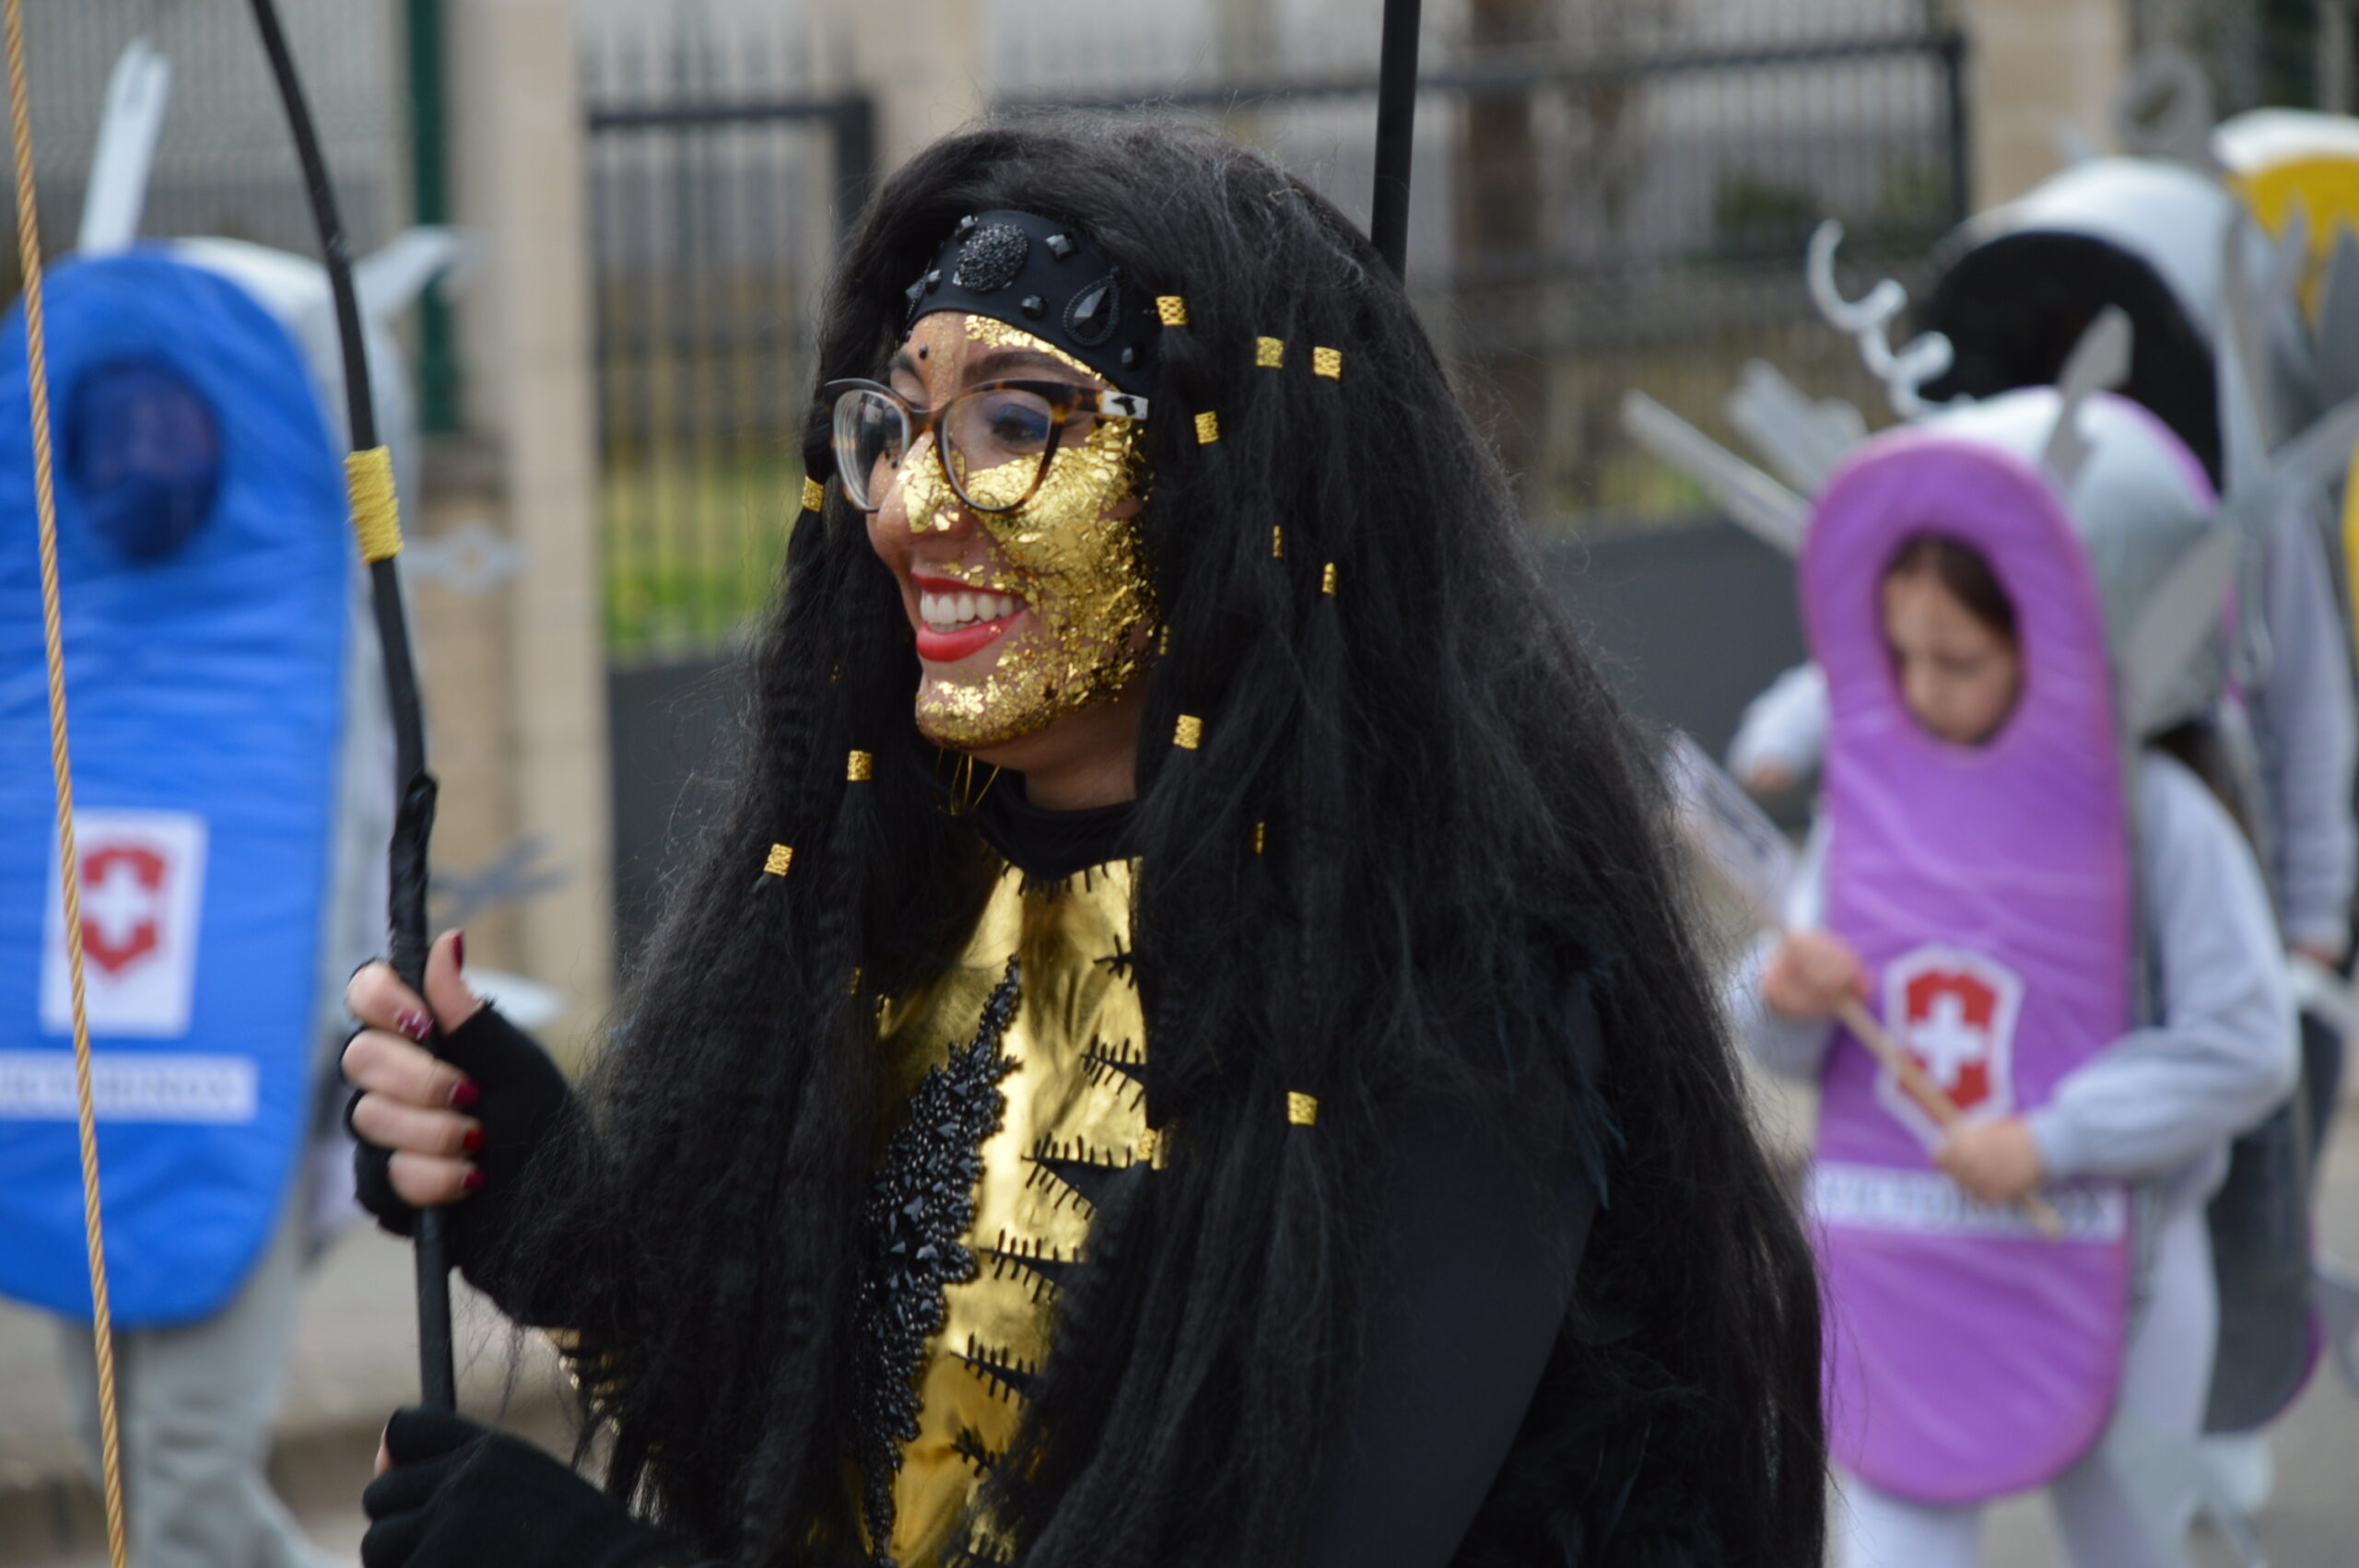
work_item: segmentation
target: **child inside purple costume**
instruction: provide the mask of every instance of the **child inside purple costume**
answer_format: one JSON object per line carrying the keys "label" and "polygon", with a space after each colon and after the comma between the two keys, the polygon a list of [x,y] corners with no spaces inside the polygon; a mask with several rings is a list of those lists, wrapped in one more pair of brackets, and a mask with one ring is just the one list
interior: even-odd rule
{"label": "child inside purple costume", "polygon": [[[1812,651],[1827,670],[1832,703],[1825,817],[1783,940],[1766,945],[1740,988],[1750,1045],[1765,1062],[1824,1090],[1812,1194],[1827,1281],[1829,1433],[1844,1481],[1843,1568],[1972,1568],[1983,1502],[2046,1484],[2071,1561],[2083,1567],[2177,1562],[2193,1497],[2123,1457],[2135,1450],[2190,1456],[2208,1387],[2213,1307],[2203,1208],[2231,1137],[2282,1101],[2293,1080],[2289,1007],[2261,876],[2233,819],[2172,750],[2198,731],[2224,667],[2216,638],[2159,685],[2144,672],[2132,722],[2119,658],[2144,604],[2203,541],[2214,506],[2199,467],[2156,421],[2118,398],[2075,401],[2046,389],[2009,394],[1871,442],[1831,481],[1813,511],[1801,568]],[[1829,1017],[1845,996],[1863,1000],[1964,1114],[1955,1126],[1903,1090]],[[2042,1236],[2017,1205],[2037,1192],[2062,1216],[2061,1235]]]}

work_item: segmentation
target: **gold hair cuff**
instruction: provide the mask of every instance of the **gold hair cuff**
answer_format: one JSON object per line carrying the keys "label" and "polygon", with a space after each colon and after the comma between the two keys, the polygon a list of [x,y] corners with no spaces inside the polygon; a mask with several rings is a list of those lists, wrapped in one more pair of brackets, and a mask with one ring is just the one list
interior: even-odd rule
{"label": "gold hair cuff", "polygon": [[1266,845],[1266,821],[1257,821],[1254,825],[1253,834],[1253,850],[1256,855],[1265,854]]}
{"label": "gold hair cuff", "polygon": [[803,480],[801,497],[801,509],[809,512],[819,512],[824,507],[826,493],[824,483],[807,475]]}
{"label": "gold hair cuff", "polygon": [[1209,445],[1220,439],[1217,415],[1215,411],[1207,410],[1197,414],[1194,417],[1195,433],[1200,445]]}
{"label": "gold hair cuff", "polygon": [[863,966],[855,965],[851,972],[846,992],[848,996],[856,998],[860,993],[863,974]]}
{"label": "gold hair cuff", "polygon": [[1284,559],[1284,544],[1282,525],[1273,525],[1273,538],[1272,556],[1273,559]]}
{"label": "gold hair cuff", "polygon": [[1275,369],[1282,368],[1284,363],[1285,345],[1282,339],[1267,336],[1261,336],[1256,338],[1256,351],[1255,363],[1258,368]]}
{"label": "gold hair cuff", "polygon": [[1305,1127],[1315,1126],[1318,1118],[1319,1102],[1316,1097],[1300,1092],[1288,1092],[1286,1098],[1287,1119],[1291,1125]]}
{"label": "gold hair cuff", "polygon": [[1338,575],[1336,563],[1327,562],[1323,569],[1321,586],[1321,593],[1332,598],[1337,594]]}
{"label": "gold hair cuff", "polygon": [[1160,323],[1165,326],[1183,326],[1189,324],[1189,316],[1184,298],[1180,296],[1162,296],[1156,298],[1156,306]]}
{"label": "gold hair cuff", "polygon": [[1182,714],[1178,718],[1173,743],[1179,748],[1192,751],[1200,747],[1203,732],[1203,720],[1197,716]]}
{"label": "gold hair cuff", "polygon": [[372,564],[397,556],[403,543],[390,450],[381,446],[348,453],[345,460],[347,492],[354,529],[364,562]]}
{"label": "gold hair cuff", "polygon": [[793,853],[792,847],[782,844],[773,844],[769,852],[764,868],[766,874],[781,877],[787,875],[792,862]]}
{"label": "gold hair cuff", "polygon": [[1169,624],[1166,623],[1159,628],[1157,643],[1158,657],[1167,657],[1170,654],[1171,638]]}
{"label": "gold hair cuff", "polygon": [[863,782],[872,780],[874,774],[874,756],[870,752],[855,749],[849,752],[846,777],[849,782]]}
{"label": "gold hair cuff", "polygon": [[1334,348],[1320,346],[1313,349],[1313,371],[1315,375],[1329,379],[1341,380],[1343,358],[1341,351]]}

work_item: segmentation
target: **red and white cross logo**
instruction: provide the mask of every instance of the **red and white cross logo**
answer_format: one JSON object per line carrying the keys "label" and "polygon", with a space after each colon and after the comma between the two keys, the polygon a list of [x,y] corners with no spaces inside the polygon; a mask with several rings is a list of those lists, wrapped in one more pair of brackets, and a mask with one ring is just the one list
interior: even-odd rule
{"label": "red and white cross logo", "polygon": [[[171,1039],[187,1034],[198,951],[208,834],[205,819],[185,812],[83,808],[75,813],[88,1018],[95,1034]],[[43,1032],[62,1036],[71,1030],[71,1005],[58,871],[53,846],[45,917],[41,1007]]]}
{"label": "red and white cross logo", "polygon": [[158,946],[163,892],[168,865],[165,856],[148,844],[126,842],[105,844],[81,859],[81,907],[84,950],[89,960],[110,974],[118,974],[135,962],[154,955]]}
{"label": "red and white cross logo", "polygon": [[[1882,975],[1885,1015],[1899,1044],[1970,1120],[2006,1115],[2013,1110],[2012,1061],[2014,1032],[2023,993],[2022,980],[2011,969],[1983,955],[1945,948],[1925,946],[1885,965]],[[1877,1094],[1890,1109],[1931,1142],[1940,1133],[1931,1116],[1902,1090],[1887,1071],[1877,1080]]]}

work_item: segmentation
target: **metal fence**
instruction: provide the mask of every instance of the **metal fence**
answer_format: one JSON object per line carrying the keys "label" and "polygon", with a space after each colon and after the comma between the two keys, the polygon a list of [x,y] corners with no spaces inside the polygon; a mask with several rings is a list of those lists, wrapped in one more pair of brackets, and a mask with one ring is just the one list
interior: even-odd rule
{"label": "metal fence", "polygon": [[2314,107],[2349,113],[2355,106],[2352,86],[2359,68],[2355,56],[2353,0],[2128,0],[2133,48],[2166,45],[2189,54],[2205,68],[2220,112],[2230,113],[2264,105]]}
{"label": "metal fence", "polygon": [[[1623,440],[1614,414],[1624,389],[1637,385],[1712,428],[1720,395],[1744,357],[1771,357],[1812,391],[1871,401],[1848,346],[1816,323],[1801,280],[1802,241],[1821,216],[1844,218],[1854,260],[1904,275],[1967,209],[1963,44],[1918,0],[1738,1],[1708,6],[1649,0],[1461,2],[1428,6],[1409,258],[1412,292],[1472,405],[1495,435],[1541,527],[1569,529],[1693,514],[1704,498]],[[697,653],[724,642],[768,591],[793,503],[812,300],[868,146],[864,104],[826,91],[798,33],[687,10],[650,33],[595,36],[586,59],[610,643],[622,664]],[[990,94],[1002,105],[1147,101],[1216,118],[1364,218],[1371,170],[1377,7],[1332,0],[1124,6],[1042,0],[986,12]],[[1501,8],[1524,18],[1523,34],[1483,20]]]}
{"label": "metal fence", "polygon": [[[135,39],[144,37],[171,62],[171,100],[150,180],[142,231],[151,237],[227,236],[316,255],[317,240],[294,154],[245,0],[30,0],[25,23],[44,248],[55,255],[74,247],[109,77],[119,54]],[[409,218],[402,0],[285,0],[282,8],[291,46],[299,58],[355,248],[365,254]],[[0,289],[11,298],[20,284],[13,244],[0,262]]]}
{"label": "metal fence", "polygon": [[[1468,4],[1427,23],[1409,263],[1410,287],[1472,406],[1522,483],[1528,512],[1543,529],[1588,531],[1695,513],[1706,497],[1625,442],[1615,415],[1624,390],[1637,385],[1709,429],[1719,427],[1719,399],[1745,358],[1768,357],[1820,395],[1841,395],[1882,412],[1850,349],[1818,324],[1802,281],[1802,247],[1822,217],[1843,219],[1852,263],[1918,280],[1930,247],[1969,211],[1964,38],[1915,0],[1676,6],[1660,0],[1602,0],[1578,6]],[[1367,211],[1374,119],[1374,31],[1333,12],[1294,8],[1297,30],[1239,49],[1214,35],[1167,39],[1168,52],[1214,62],[1267,48],[1287,69],[1157,80],[1133,72],[1081,90],[1071,86],[1090,57],[1049,27],[1005,49],[1006,103],[1154,103],[1220,116],[1356,216]]]}
{"label": "metal fence", "polygon": [[784,26],[716,32],[691,22],[659,34],[606,35],[594,41],[585,62],[593,278],[609,649],[621,664],[663,660],[718,646],[740,627],[767,592],[800,486],[799,446],[815,296],[842,223],[856,205],[873,161],[873,114],[865,99],[815,90],[807,57]]}

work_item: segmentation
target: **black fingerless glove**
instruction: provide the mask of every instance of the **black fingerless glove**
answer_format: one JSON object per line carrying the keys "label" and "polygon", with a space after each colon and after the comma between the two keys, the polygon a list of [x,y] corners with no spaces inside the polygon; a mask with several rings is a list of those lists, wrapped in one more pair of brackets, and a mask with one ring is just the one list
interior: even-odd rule
{"label": "black fingerless glove", "polygon": [[681,1541],[634,1518],[624,1506],[559,1461],[528,1443],[445,1410],[407,1408],[396,1411],[385,1430],[385,1445],[393,1467],[367,1486],[361,1501],[371,1524],[359,1547],[362,1568],[686,1568],[695,1556]]}
{"label": "black fingerless glove", "polygon": [[[578,1100],[561,1071],[540,1045],[487,1004],[463,1024],[435,1043],[437,1053],[466,1075],[480,1095],[470,1112],[483,1129],[484,1146],[470,1157],[484,1177],[479,1189],[445,1210],[453,1261],[476,1285],[500,1302],[499,1268],[515,1224],[525,1171],[556,1135],[578,1135],[583,1126]],[[414,1229],[417,1211],[397,1195],[391,1182],[391,1152],[357,1138],[354,1163],[358,1199],[386,1230],[406,1237]]]}

